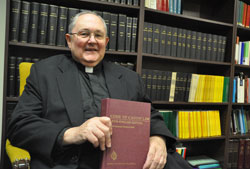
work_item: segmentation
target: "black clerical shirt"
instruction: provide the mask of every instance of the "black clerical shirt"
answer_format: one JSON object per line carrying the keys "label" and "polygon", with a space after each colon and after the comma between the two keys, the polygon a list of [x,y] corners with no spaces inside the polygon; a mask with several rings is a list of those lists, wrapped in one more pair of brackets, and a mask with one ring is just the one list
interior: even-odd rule
{"label": "black clerical shirt", "polygon": [[[101,108],[101,100],[109,97],[109,93],[107,88],[104,74],[103,69],[103,65],[101,61],[96,67],[95,66],[92,73],[86,73],[85,71],[85,67],[79,63],[76,63],[79,71],[79,80],[81,88],[81,92],[82,96],[82,108],[83,112],[82,112],[84,116],[83,123],[89,119],[93,117],[100,116]],[[99,169],[101,155],[101,151],[99,147],[95,148],[92,144],[87,141],[81,145],[81,150],[79,155],[75,157],[78,162],[79,166],[78,169]],[[58,141],[59,147],[63,148],[62,146],[62,142],[63,136],[65,132],[68,128],[66,128],[60,133],[58,137]]]}

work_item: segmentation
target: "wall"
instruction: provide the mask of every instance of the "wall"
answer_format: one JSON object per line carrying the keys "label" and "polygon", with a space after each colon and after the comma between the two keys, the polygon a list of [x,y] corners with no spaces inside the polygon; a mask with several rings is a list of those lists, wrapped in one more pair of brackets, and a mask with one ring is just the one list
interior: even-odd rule
{"label": "wall", "polygon": [[[6,1],[8,0],[0,0],[0,31],[1,29],[0,34],[0,146],[2,143],[2,124],[3,106],[3,92],[4,74],[4,64],[5,42],[5,34],[6,28],[5,30],[6,24]],[[1,151],[1,145],[0,147],[0,153]]]}

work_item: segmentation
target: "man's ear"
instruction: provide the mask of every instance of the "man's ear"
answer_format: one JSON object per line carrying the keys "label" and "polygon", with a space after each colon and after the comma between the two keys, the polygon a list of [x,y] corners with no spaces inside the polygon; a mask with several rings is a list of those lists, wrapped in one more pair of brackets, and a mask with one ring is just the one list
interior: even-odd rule
{"label": "man's ear", "polygon": [[105,47],[106,45],[107,47],[107,45],[109,41],[109,37],[106,37]]}
{"label": "man's ear", "polygon": [[66,35],[65,33],[65,37],[69,48],[71,48],[71,35],[67,33]]}

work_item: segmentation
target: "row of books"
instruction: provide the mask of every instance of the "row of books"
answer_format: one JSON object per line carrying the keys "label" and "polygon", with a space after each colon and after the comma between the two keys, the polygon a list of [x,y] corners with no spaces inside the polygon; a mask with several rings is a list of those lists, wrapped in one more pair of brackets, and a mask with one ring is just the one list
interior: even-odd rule
{"label": "row of books", "polygon": [[[10,97],[15,97],[19,96],[20,77],[19,74],[19,64],[22,62],[29,62],[34,63],[40,61],[38,60],[42,60],[40,58],[22,57],[10,56],[8,60],[8,85],[7,96]],[[130,62],[114,62],[114,63],[125,67],[131,70],[135,70],[135,64]]]}
{"label": "row of books", "polygon": [[230,125],[231,133],[234,134],[240,134],[238,133],[243,134],[250,133],[250,111],[242,108],[240,109],[233,109],[231,115],[231,121]]}
{"label": "row of books", "polygon": [[142,69],[142,78],[145,85],[145,89],[151,100],[156,101],[165,101],[174,102],[178,101],[185,102],[228,102],[229,82],[229,77],[210,75],[205,75],[189,73],[181,72],[175,72],[156,70],[146,69]]}
{"label": "row of books", "polygon": [[173,13],[177,14],[181,14],[182,4],[181,0],[145,0],[145,7],[157,10]]}
{"label": "row of books", "polygon": [[211,169],[209,168],[214,169],[222,169],[222,168],[219,161],[208,156],[204,155],[199,155],[201,156],[192,156],[187,158],[188,163],[194,168],[192,169]]}
{"label": "row of books", "polygon": [[250,103],[250,95],[249,84],[250,78],[242,72],[239,72],[237,76],[234,77],[233,84],[233,91],[232,102],[235,103]]}
{"label": "row of books", "polygon": [[[65,35],[68,31],[68,26],[73,16],[78,13],[86,10],[82,9],[70,8],[42,3],[24,1],[16,0],[12,0],[11,6],[10,33],[10,41],[28,43],[42,44],[45,45],[67,46],[65,38]],[[123,14],[119,14],[108,12],[92,11],[103,17],[107,25],[107,34],[110,38],[109,45],[108,43],[107,49],[113,51],[118,51],[135,52],[136,50],[137,27],[138,17],[130,17]]]}
{"label": "row of books", "polygon": [[237,38],[235,46],[235,63],[237,64],[246,65],[250,65],[249,63],[250,61],[250,51],[249,47],[250,45],[250,41],[239,41],[239,36],[237,36]]}
{"label": "row of books", "polygon": [[110,2],[114,3],[123,4],[137,6],[139,5],[139,0],[98,0],[101,1],[106,2]]}
{"label": "row of books", "polygon": [[226,40],[226,36],[205,33],[174,27],[157,24],[146,22],[144,23],[143,40],[143,52],[146,53],[160,55],[179,57],[186,58],[197,59],[201,60],[218,61],[223,62],[225,57]]}
{"label": "row of books", "polygon": [[159,111],[162,115],[167,127],[171,131],[173,135],[181,139],[200,138],[216,136],[221,136],[220,114],[219,110],[210,110],[204,111],[206,110],[198,111],[190,111],[186,110],[184,111],[180,110],[174,111],[176,110],[159,110]]}
{"label": "row of books", "polygon": [[250,18],[250,5],[247,3],[242,1],[238,1],[237,4],[237,25],[238,25],[249,28]]}
{"label": "row of books", "polygon": [[250,140],[249,138],[247,139],[231,139],[229,140],[228,153],[229,153],[227,167],[229,169],[250,169]]}

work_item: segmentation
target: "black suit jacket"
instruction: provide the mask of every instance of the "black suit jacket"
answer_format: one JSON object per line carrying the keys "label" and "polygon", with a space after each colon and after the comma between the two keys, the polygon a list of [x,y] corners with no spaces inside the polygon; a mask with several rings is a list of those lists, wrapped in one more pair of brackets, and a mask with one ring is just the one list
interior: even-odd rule
{"label": "black suit jacket", "polygon": [[[27,149],[31,155],[31,168],[40,169],[55,168],[77,168],[77,162],[80,149],[78,145],[72,145],[58,153],[54,153],[58,135],[64,128],[69,127],[78,126],[83,123],[84,115],[82,109],[82,99],[80,89],[80,85],[77,66],[71,56],[61,55],[57,55],[41,61],[33,65],[31,69],[30,75],[27,79],[27,83],[24,91],[12,115],[9,127],[8,135],[13,145]],[[151,102],[145,93],[141,78],[137,73],[111,63],[103,62],[104,73],[107,86],[111,98],[147,102]],[[175,140],[165,125],[160,114],[152,108],[151,119],[151,135],[159,135],[167,137],[167,145],[169,149],[173,147]]]}

